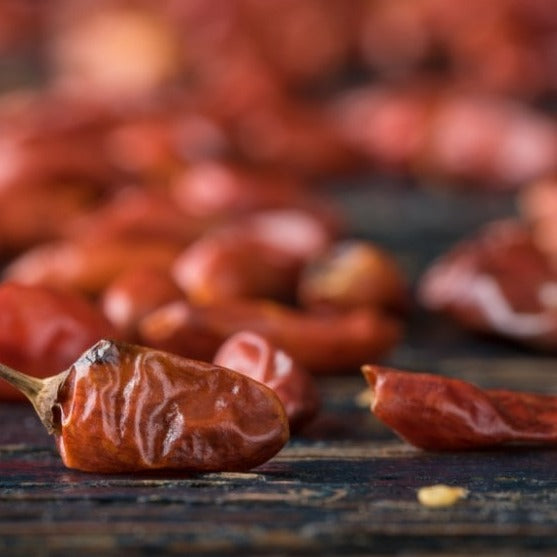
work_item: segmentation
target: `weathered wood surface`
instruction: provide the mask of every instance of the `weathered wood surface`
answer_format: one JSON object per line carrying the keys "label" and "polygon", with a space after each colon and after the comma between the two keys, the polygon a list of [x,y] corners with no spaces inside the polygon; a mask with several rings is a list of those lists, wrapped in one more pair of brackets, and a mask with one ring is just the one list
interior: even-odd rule
{"label": "weathered wood surface", "polygon": [[[276,459],[249,473],[193,475],[189,477],[172,474],[109,477],[64,470],[51,442],[27,408],[3,406],[0,413],[3,425],[0,450],[0,555],[65,555],[76,550],[81,554],[112,554],[141,555],[151,551],[170,554],[309,554],[392,554],[408,550],[419,554],[442,550],[448,554],[515,552],[519,556],[530,550],[557,552],[557,450],[488,451],[479,453],[431,454],[417,451],[391,437],[367,412],[352,401],[364,384],[357,378],[325,381],[324,392],[329,395],[327,409],[303,438],[294,439]],[[450,508],[431,510],[420,505],[415,497],[417,488],[439,482],[469,488],[469,497]]]}
{"label": "weathered wood surface", "polygon": [[[270,462],[247,474],[103,476],[69,471],[62,466],[51,441],[27,405],[0,405],[0,555],[154,555],[246,555],[330,555],[395,554],[500,555],[557,554],[557,450],[521,449],[464,453],[431,454],[415,450],[399,441],[355,401],[365,387],[363,377],[327,378],[320,382],[326,405],[319,418]],[[356,234],[379,240],[395,249],[414,277],[438,251],[483,220],[512,212],[510,199],[440,194],[360,190],[342,199],[351,213]],[[473,338],[442,320],[415,311],[405,342],[390,359],[394,365],[439,372],[465,378],[485,386],[502,386],[557,393],[557,357],[550,355],[537,355],[498,341]],[[447,509],[428,509],[417,503],[416,489],[439,482],[469,488],[470,497]]]}

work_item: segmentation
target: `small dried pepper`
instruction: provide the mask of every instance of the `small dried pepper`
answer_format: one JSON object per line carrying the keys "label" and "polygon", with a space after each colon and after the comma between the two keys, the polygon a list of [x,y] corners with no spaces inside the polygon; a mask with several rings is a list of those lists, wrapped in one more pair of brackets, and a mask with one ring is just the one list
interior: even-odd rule
{"label": "small dried pepper", "polygon": [[239,373],[210,364],[191,360],[133,345],[102,340],[88,350],[67,370],[55,376],[42,380],[27,376],[0,364],[0,376],[22,391],[31,401],[48,431],[55,435],[60,454],[66,467],[92,472],[115,473],[160,469],[177,469],[193,471],[223,471],[246,470],[263,463],[279,451],[289,438],[288,422],[281,402],[271,389]]}
{"label": "small dried pepper", "polygon": [[164,270],[168,268],[181,249],[180,245],[173,242],[154,240],[144,241],[139,243],[135,241],[103,238],[89,240],[63,241],[41,244],[25,252],[10,262],[3,272],[7,279],[25,284],[42,285],[67,290],[82,292],[89,295],[98,295],[118,276],[129,269],[144,266]]}
{"label": "small dried pepper", "polygon": [[484,333],[496,334],[537,348],[554,349],[557,345],[557,270],[551,267],[549,259],[538,250],[527,227],[517,221],[505,220],[492,223],[486,227],[476,236],[459,244],[433,264],[422,278],[418,294],[424,306],[431,310],[443,312],[467,328]]}
{"label": "small dried pepper", "polygon": [[399,314],[405,313],[409,306],[409,294],[404,276],[395,259],[388,253],[371,242],[357,241],[352,240],[334,244],[328,251],[311,261],[302,274],[298,286],[298,296],[302,305],[313,310],[331,310],[344,311],[361,307],[372,307]]}
{"label": "small dried pepper", "polygon": [[486,390],[464,381],[431,374],[409,372],[367,365],[361,369],[371,388],[372,394],[371,409],[375,416],[391,428],[404,439],[415,446],[428,450],[460,450],[493,447],[505,444],[557,444],[557,396],[527,393],[504,390]]}
{"label": "small dried pepper", "polygon": [[330,232],[320,220],[308,212],[294,209],[284,209],[254,213],[212,230],[187,247],[172,265],[173,278],[192,302],[206,304],[218,303],[239,298],[267,298],[290,299],[295,290],[300,272],[305,263],[323,252],[328,246],[331,240]]}
{"label": "small dried pepper", "polygon": [[139,327],[142,343],[167,351],[205,360],[213,358],[218,348],[229,336],[242,330],[257,332],[288,353],[298,362],[312,373],[331,374],[358,369],[363,361],[376,358],[388,352],[400,338],[401,326],[398,321],[370,308],[366,308],[324,315],[307,313],[268,301],[252,300],[238,301],[212,305],[192,304],[184,301],[171,303],[156,310],[141,321]]}
{"label": "small dried pepper", "polygon": [[219,349],[213,361],[217,365],[235,370],[263,383],[274,390],[283,404],[289,420],[291,432],[298,429],[304,425],[314,417],[320,407],[320,398],[315,379],[304,369],[296,363],[290,355],[276,347],[260,335],[249,331],[241,331],[228,339]]}

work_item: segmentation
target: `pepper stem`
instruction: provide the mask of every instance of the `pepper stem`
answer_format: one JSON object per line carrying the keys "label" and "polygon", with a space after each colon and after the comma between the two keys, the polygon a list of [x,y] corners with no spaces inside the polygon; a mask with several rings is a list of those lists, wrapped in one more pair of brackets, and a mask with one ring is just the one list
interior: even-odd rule
{"label": "pepper stem", "polygon": [[43,387],[44,383],[41,379],[35,378],[15,370],[4,364],[0,363],[0,377],[17,389],[26,396],[33,404],[39,393]]}
{"label": "pepper stem", "polygon": [[66,377],[69,372],[69,370],[48,378],[41,379],[30,376],[11,368],[4,364],[0,363],[0,378],[3,379],[27,397],[33,405],[35,410],[49,434],[55,433],[59,428],[59,424],[54,423],[53,409],[55,405],[59,387]]}

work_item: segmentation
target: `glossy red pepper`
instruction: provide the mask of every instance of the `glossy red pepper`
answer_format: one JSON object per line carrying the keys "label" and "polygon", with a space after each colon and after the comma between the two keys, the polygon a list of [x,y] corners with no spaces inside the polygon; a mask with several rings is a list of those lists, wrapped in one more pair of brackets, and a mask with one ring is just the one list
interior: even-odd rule
{"label": "glossy red pepper", "polygon": [[374,415],[410,443],[423,449],[435,451],[476,449],[494,447],[505,444],[528,444],[557,445],[557,396],[501,390],[486,390],[464,381],[426,373],[417,373],[368,365],[361,368],[372,392],[371,409]]}
{"label": "glossy red pepper", "polygon": [[538,348],[553,349],[557,348],[557,269],[553,269],[548,260],[536,247],[527,227],[516,221],[507,220],[490,224],[472,239],[462,242],[432,265],[422,278],[418,292],[421,302],[429,309],[443,312],[470,329],[506,337]]}
{"label": "glossy red pepper", "polygon": [[299,429],[309,422],[316,414],[320,405],[320,397],[315,380],[307,371],[300,366],[285,352],[275,347],[261,335],[248,331],[242,331],[230,337],[219,349],[213,361],[217,365],[235,370],[263,383],[275,391],[283,404],[288,417],[291,431]]}
{"label": "glossy red pepper", "polygon": [[207,304],[242,298],[292,298],[300,271],[304,263],[322,253],[331,241],[330,233],[323,224],[309,213],[293,209],[260,212],[242,218],[233,223],[213,230],[189,246],[175,261],[173,267],[173,277],[192,302]]}
{"label": "glossy red pepper", "polygon": [[102,340],[88,350],[67,370],[55,376],[42,380],[29,377],[0,364],[0,376],[22,390],[31,401],[48,431],[54,434],[63,462],[67,467],[90,472],[119,473],[143,470],[174,469],[200,472],[246,470],[263,463],[279,451],[289,438],[288,422],[280,400],[272,390],[258,382],[231,370],[134,345]]}

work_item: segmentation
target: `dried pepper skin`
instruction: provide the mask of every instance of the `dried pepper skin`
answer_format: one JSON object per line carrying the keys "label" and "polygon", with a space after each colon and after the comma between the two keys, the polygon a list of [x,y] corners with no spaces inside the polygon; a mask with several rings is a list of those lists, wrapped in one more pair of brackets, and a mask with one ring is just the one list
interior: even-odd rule
{"label": "dried pepper skin", "polygon": [[283,404],[288,417],[291,431],[295,431],[309,422],[316,414],[320,405],[320,396],[315,381],[309,373],[295,362],[288,354],[274,346],[262,336],[249,331],[242,331],[228,338],[219,349],[213,360],[214,364],[240,372],[266,385],[275,391]]}
{"label": "dried pepper skin", "polygon": [[88,350],[70,369],[58,392],[57,403],[60,420],[57,429],[57,442],[64,464],[68,467],[90,472],[117,473],[161,469],[176,469],[200,472],[211,471],[241,471],[260,465],[276,454],[289,439],[288,423],[282,404],[271,389],[239,373],[207,363],[194,361],[142,347],[103,340]]}
{"label": "dried pepper skin", "polygon": [[310,372],[317,374],[332,374],[349,372],[358,369],[362,363],[386,354],[401,337],[401,325],[399,321],[370,308],[363,308],[342,313],[322,314],[305,313],[270,301],[246,300],[210,305],[197,305],[186,302],[175,302],[161,308],[144,318],[138,325],[142,343],[163,350],[205,360],[213,358],[219,346],[231,335],[243,330],[250,330],[263,336],[290,355]]}
{"label": "dried pepper skin", "polygon": [[[116,331],[97,309],[80,296],[72,293],[56,291],[42,286],[29,286],[7,282],[0,285],[0,361],[37,377],[45,377],[68,367],[85,350],[100,339],[108,336],[117,337]],[[24,396],[6,383],[0,381],[0,399],[8,399],[23,400]]]}
{"label": "dried pepper skin", "polygon": [[464,381],[425,373],[416,373],[375,366],[363,366],[362,371],[372,390],[371,410],[375,416],[391,428],[401,437],[416,447],[434,451],[480,449],[509,444],[557,445],[557,396],[527,393],[503,390],[486,390]]}

